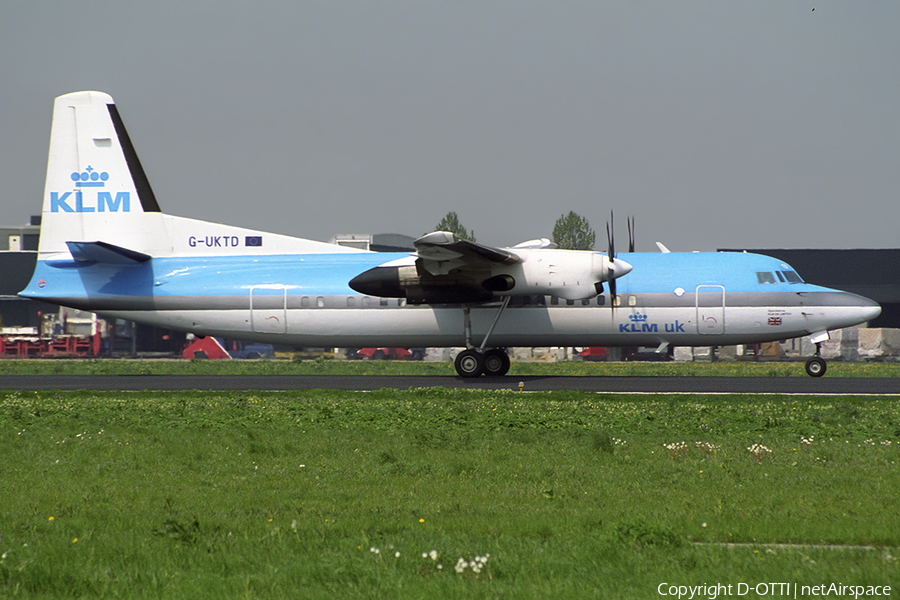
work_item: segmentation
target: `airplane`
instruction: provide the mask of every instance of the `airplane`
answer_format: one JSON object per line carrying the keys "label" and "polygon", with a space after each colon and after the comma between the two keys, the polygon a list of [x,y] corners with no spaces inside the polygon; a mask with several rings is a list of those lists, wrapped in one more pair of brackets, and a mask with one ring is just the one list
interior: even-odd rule
{"label": "airplane", "polygon": [[[560,250],[544,238],[502,249],[460,239],[448,232],[434,231],[416,240],[413,253],[377,253],[261,231],[163,214],[112,97],[103,92],[87,91],[63,95],[55,99],[37,264],[31,281],[20,296],[175,330],[265,343],[314,347],[465,347],[454,363],[460,377],[503,376],[511,365],[505,348],[544,346],[652,346],[663,352],[667,347],[753,344],[809,335],[818,348],[832,330],[864,323],[880,315],[880,306],[866,297],[805,283],[789,265],[771,257],[745,253],[676,253],[660,245],[660,253],[634,253],[633,238],[628,253],[616,254],[608,225],[609,252]],[[810,376],[823,376],[827,365],[817,352],[805,365]]]}

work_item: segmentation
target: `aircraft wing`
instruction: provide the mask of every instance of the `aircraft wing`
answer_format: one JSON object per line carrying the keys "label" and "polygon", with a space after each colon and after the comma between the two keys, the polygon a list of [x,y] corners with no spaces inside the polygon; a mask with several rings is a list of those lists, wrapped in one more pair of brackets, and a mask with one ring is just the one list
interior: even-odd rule
{"label": "aircraft wing", "polygon": [[405,298],[412,303],[444,304],[490,302],[498,295],[553,295],[570,300],[589,299],[597,296],[602,289],[602,282],[627,274],[632,267],[621,260],[611,261],[601,254],[590,251],[559,250],[548,240],[531,240],[513,248],[495,248],[459,239],[450,232],[436,231],[414,241],[415,252],[408,256],[382,264],[357,275],[348,284],[359,293],[373,296]]}
{"label": "aircraft wing", "polygon": [[511,265],[522,261],[519,256],[508,250],[486,246],[465,240],[460,240],[451,232],[436,231],[417,239],[414,243],[416,250],[415,254],[421,261],[422,266],[430,275],[445,275],[454,269],[470,267],[476,269],[488,267],[493,264]]}

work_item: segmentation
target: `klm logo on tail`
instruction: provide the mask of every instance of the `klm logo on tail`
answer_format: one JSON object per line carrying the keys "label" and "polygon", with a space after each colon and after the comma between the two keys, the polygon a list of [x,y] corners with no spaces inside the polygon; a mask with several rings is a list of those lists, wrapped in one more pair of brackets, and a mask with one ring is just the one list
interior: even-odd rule
{"label": "klm logo on tail", "polygon": [[[96,192],[96,198],[86,197],[84,191],[76,190],[73,197],[73,192],[51,192],[51,212],[81,213],[106,212],[130,212],[130,192],[117,191],[114,198],[112,192],[100,191]],[[110,177],[107,172],[98,172],[90,166],[83,173],[73,172],[71,178],[77,188],[103,188]]]}
{"label": "klm logo on tail", "polygon": [[75,183],[76,187],[104,187],[109,177],[108,172],[98,172],[94,170],[92,166],[89,166],[83,173],[73,172],[70,177]]}

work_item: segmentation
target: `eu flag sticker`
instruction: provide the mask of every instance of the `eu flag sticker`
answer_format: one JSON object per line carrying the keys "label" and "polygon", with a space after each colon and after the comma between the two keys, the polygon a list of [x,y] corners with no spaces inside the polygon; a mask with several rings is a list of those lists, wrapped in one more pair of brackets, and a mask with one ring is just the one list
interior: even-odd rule
{"label": "eu flag sticker", "polygon": [[262,236],[245,236],[245,247],[262,247]]}

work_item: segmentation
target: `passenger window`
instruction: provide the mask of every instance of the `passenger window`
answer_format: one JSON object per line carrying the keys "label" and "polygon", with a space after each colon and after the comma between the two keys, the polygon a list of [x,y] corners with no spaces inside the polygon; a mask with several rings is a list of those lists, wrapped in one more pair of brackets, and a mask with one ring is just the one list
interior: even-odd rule
{"label": "passenger window", "polygon": [[320,296],[316,298],[316,304],[318,308],[322,308],[325,306],[325,302],[324,297]]}
{"label": "passenger window", "polygon": [[774,277],[771,272],[757,272],[756,274],[759,284],[775,284],[776,282]]}
{"label": "passenger window", "polygon": [[308,308],[310,305],[310,301],[308,296],[303,296],[301,299],[301,307],[304,308]]}
{"label": "passenger window", "polygon": [[347,300],[347,305],[350,309],[351,308],[355,307],[355,298],[353,297],[348,297]]}
{"label": "passenger window", "polygon": [[632,296],[634,295],[630,296],[629,297],[628,302],[629,306],[636,306],[637,302],[637,300],[636,296]]}

